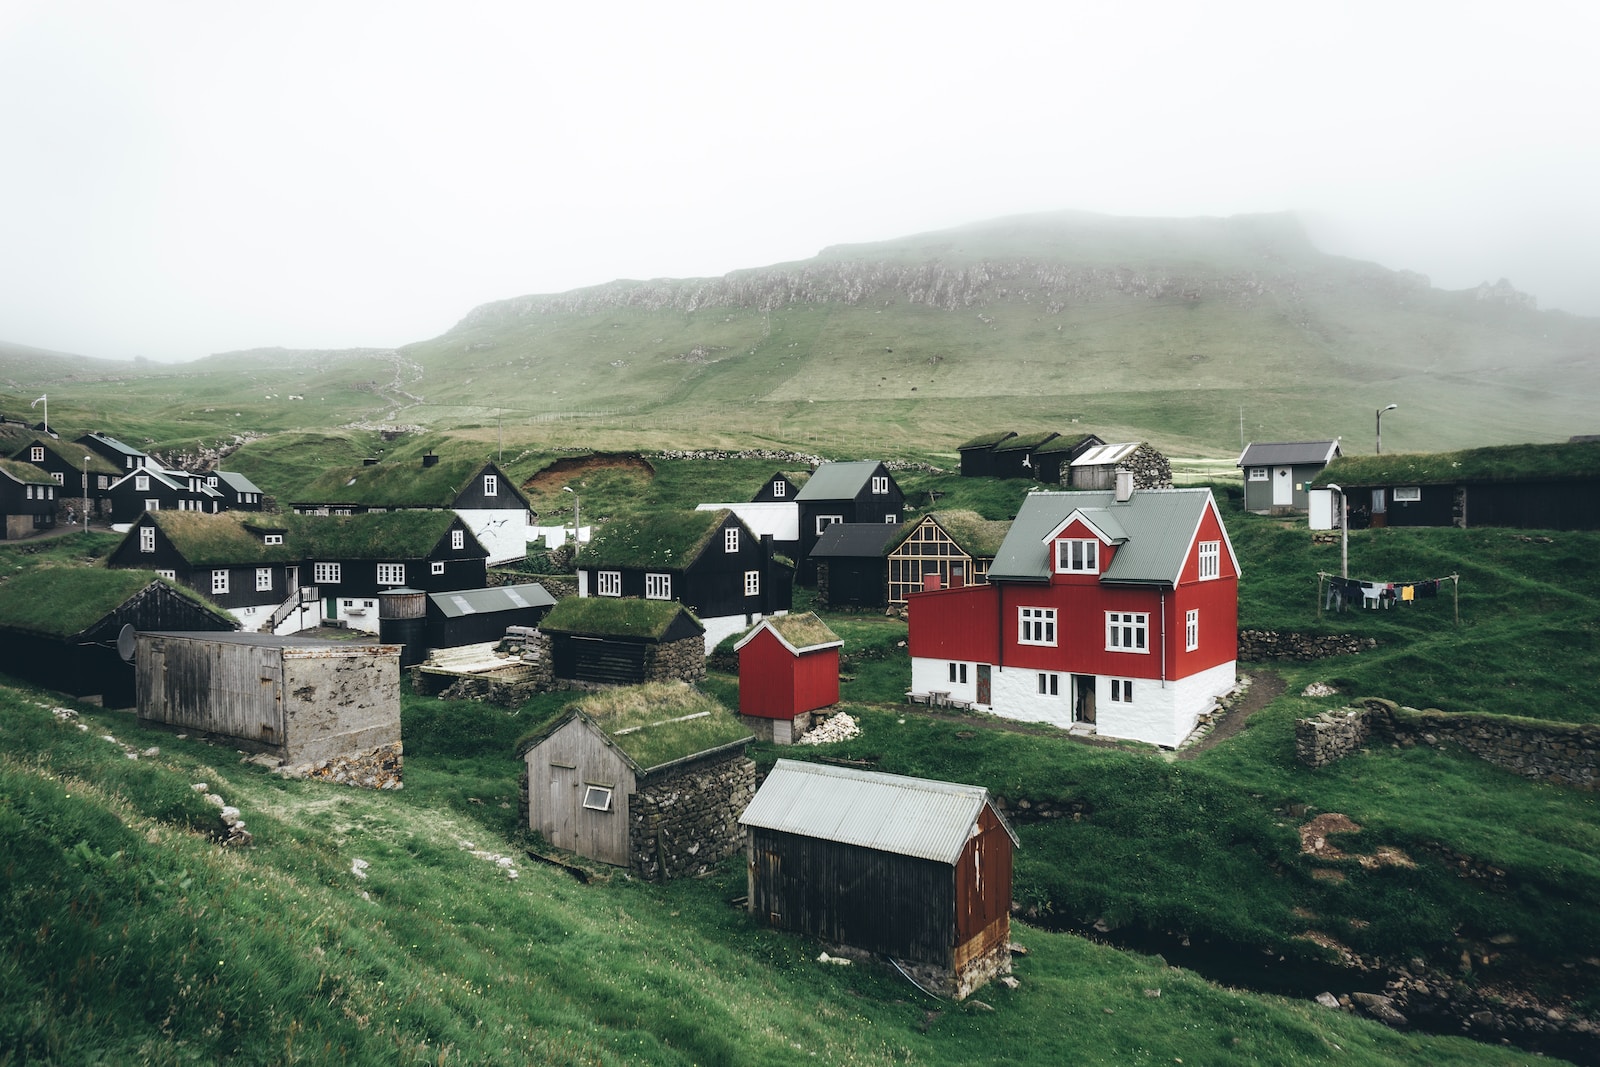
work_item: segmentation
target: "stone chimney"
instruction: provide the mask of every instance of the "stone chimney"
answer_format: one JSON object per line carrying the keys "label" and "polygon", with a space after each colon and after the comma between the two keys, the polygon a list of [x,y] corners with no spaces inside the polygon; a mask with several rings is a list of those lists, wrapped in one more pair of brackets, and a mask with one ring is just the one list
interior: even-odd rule
{"label": "stone chimney", "polygon": [[431,451],[422,457],[422,468],[429,468],[438,464],[438,456]]}

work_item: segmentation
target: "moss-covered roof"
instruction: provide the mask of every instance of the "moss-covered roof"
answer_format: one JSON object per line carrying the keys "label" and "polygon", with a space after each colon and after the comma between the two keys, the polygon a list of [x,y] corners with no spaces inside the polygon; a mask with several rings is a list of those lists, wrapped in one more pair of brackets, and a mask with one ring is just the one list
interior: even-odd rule
{"label": "moss-covered roof", "polygon": [[666,570],[683,569],[693,562],[712,539],[731,513],[727,508],[713,511],[671,512],[652,517],[647,521],[618,520],[604,524],[594,531],[591,541],[583,547],[578,562],[583,567],[642,568]]}
{"label": "moss-covered roof", "polygon": [[44,437],[37,437],[27,442],[19,451],[18,456],[25,455],[31,447],[41,446],[62,464],[80,470],[84,468],[84,456],[90,457],[86,468],[92,473],[121,476],[124,471],[101,455],[83,445],[75,443],[69,448],[56,440]]}
{"label": "moss-covered roof", "polygon": [[[348,466],[329,469],[294,497],[297,502],[397,507],[450,507],[486,465],[485,460],[468,458],[441,458],[437,463],[426,467],[415,461],[386,461],[371,465]],[[508,478],[501,477],[499,489],[503,493],[512,493],[527,506],[527,500]]]}
{"label": "moss-covered roof", "polygon": [[679,614],[693,615],[678,602],[627,598],[595,597],[566,597],[561,600],[541,622],[541,629],[548,632],[603,635],[652,639],[661,639]]}
{"label": "moss-covered roof", "polygon": [[[195,566],[216,566],[293,561],[300,558],[296,546],[287,543],[274,546],[265,545],[261,537],[246,527],[254,524],[249,514],[236,512],[208,513],[193,511],[159,510],[146,514],[144,521],[153,522],[185,560]],[[139,535],[131,529],[127,537],[135,538]]]}
{"label": "moss-covered roof", "polygon": [[959,452],[969,449],[987,447],[991,448],[1000,442],[1014,436],[1014,431],[1006,430],[992,432],[975,437],[957,446]]}
{"label": "moss-covered roof", "polygon": [[[974,557],[995,558],[1011,526],[1011,522],[1006,520],[987,520],[975,511],[965,510],[943,510],[929,513],[928,517],[933,519],[951,538],[959,546]],[[908,532],[916,524],[907,524]]]}
{"label": "moss-covered roof", "polygon": [[1367,456],[1346,456],[1334,459],[1311,483],[1316,486],[1339,484],[1346,487],[1392,485],[1452,484],[1462,482],[1533,481],[1600,477],[1600,442],[1492,446],[1453,452],[1429,453],[1401,453]]}
{"label": "moss-covered roof", "polygon": [[340,559],[412,559],[428,556],[458,520],[454,512],[446,510],[403,510],[340,517],[318,516],[291,516],[286,543],[295,558],[331,560]]}
{"label": "moss-covered roof", "polygon": [[824,645],[841,643],[841,638],[813,612],[800,612],[768,618],[751,629],[737,642],[736,647],[740,645],[763,624],[769,627],[797,651]]}
{"label": "moss-covered roof", "polygon": [[593,693],[572,706],[595,723],[642,772],[726,745],[753,739],[751,732],[716,700],[684,682],[657,682]]}
{"label": "moss-covered roof", "polygon": [[[0,628],[67,638],[91,627],[153,582],[165,582],[151,571],[97,567],[41,566],[16,574],[0,582]],[[166,583],[174,592],[222,618],[232,620],[198,594],[171,583]]]}
{"label": "moss-covered roof", "polygon": [[39,467],[27,462],[0,458],[0,469],[21,484],[40,484],[52,486],[59,485],[51,475]]}
{"label": "moss-covered roof", "polygon": [[1018,436],[1003,441],[996,446],[995,452],[1030,451],[1040,447],[1058,436],[1055,432],[1051,431],[1024,436]]}
{"label": "moss-covered roof", "polygon": [[1043,444],[1035,450],[1037,454],[1051,454],[1059,452],[1068,452],[1090,439],[1098,440],[1095,434],[1079,434],[1061,435]]}

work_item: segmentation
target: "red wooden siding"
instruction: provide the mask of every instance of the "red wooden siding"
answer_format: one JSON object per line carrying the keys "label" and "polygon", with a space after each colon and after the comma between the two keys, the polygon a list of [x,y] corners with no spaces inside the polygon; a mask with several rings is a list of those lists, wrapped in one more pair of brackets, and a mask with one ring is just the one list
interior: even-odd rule
{"label": "red wooden siding", "polygon": [[[996,585],[977,585],[953,589],[910,594],[908,598],[908,653],[913,658],[943,659],[998,663],[999,643],[998,609],[1000,602],[1000,587]],[[1014,642],[1016,625],[1012,622],[1009,638]]]}
{"label": "red wooden siding", "polygon": [[839,698],[839,649],[835,646],[794,655],[770,630],[762,629],[739,651],[739,710],[742,715],[778,719],[791,719],[803,713],[836,704]]}

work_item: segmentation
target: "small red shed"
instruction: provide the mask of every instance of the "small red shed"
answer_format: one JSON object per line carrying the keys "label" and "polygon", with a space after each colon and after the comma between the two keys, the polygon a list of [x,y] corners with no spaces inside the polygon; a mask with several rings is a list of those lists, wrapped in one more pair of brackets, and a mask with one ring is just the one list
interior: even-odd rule
{"label": "small red shed", "polygon": [[739,656],[739,712],[746,725],[762,739],[781,744],[789,744],[810,727],[812,712],[836,703],[839,698],[839,651],[843,641],[814,613],[806,612],[765,618],[734,646]]}

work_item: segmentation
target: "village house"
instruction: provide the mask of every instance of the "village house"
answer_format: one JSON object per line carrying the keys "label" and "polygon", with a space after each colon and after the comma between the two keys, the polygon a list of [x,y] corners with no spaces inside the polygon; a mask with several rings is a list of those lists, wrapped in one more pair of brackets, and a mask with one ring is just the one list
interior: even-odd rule
{"label": "village house", "polygon": [[648,881],[703,874],[743,844],[738,818],[755,792],[755,765],[744,755],[751,733],[715,700],[683,682],[649,684],[591,694],[517,745],[517,757],[524,763],[521,792],[524,823],[555,847],[630,870]]}
{"label": "village house", "polygon": [[82,523],[83,500],[87,497],[91,518],[107,518],[109,514],[107,493],[112,483],[121,477],[123,472],[100,454],[85,447],[62,443],[56,439],[39,435],[12,454],[12,459],[29,463],[44,470],[60,488],[59,498],[63,513],[69,505],[75,509],[75,520]]}
{"label": "village house", "polygon": [[256,629],[298,586],[299,560],[283,533],[251,526],[237,514],[213,514],[191,511],[152,510],[142,513],[107,559],[107,567],[148,570],[192,590],[233,615],[245,628]]}
{"label": "village house", "polygon": [[140,467],[155,465],[147,454],[108,435],[100,432],[89,432],[74,439],[74,445],[81,446],[102,457],[117,471],[119,476]]}
{"label": "village house", "polygon": [[47,472],[28,463],[11,460],[0,460],[0,516],[3,520],[0,537],[9,540],[29,537],[57,525],[59,502],[57,496],[60,486]]}
{"label": "village house", "polygon": [[806,479],[802,478],[796,479],[780,471],[775,473],[768,479],[751,499],[751,503],[782,503],[794,501]]}
{"label": "village house", "polygon": [[360,466],[334,468],[323,473],[290,507],[297,514],[343,516],[389,511],[448,510],[457,514],[488,553],[488,564],[495,565],[526,557],[528,540],[534,535],[534,515],[529,500],[497,464],[468,458],[442,459],[430,451],[416,464],[372,460]]}
{"label": "village house", "polygon": [[577,560],[578,596],[608,598],[637,597],[654,601],[676,601],[692,610],[705,630],[706,655],[725,638],[740,633],[760,618],[789,611],[792,598],[792,568],[777,559],[771,538],[759,538],[729,509],[676,513],[653,516],[648,522],[613,521],[600,526]]}
{"label": "village house", "polygon": [[748,727],[761,739],[787,745],[805,733],[812,725],[813,713],[838,703],[841,639],[813,612],[805,612],[763,620],[734,645],[739,665],[739,712]]}
{"label": "village house", "polygon": [[844,522],[831,524],[822,533],[809,557],[817,571],[816,586],[819,603],[831,609],[884,609],[887,605],[887,555],[891,547],[900,541],[904,532],[900,524]]}
{"label": "village house", "polygon": [[964,477],[996,477],[994,459],[996,447],[1002,443],[1018,436],[1015,431],[1007,430],[990,432],[971,439],[958,446],[958,453],[960,457],[960,474]]}
{"label": "village house", "polygon": [[1052,432],[1036,433],[1024,437],[1013,431],[999,431],[978,436],[958,446],[961,476],[969,477],[1026,478],[1050,486],[1068,484],[1068,472],[1071,461],[1092,447],[1104,445],[1104,441],[1095,434],[1075,434],[1063,435]]}
{"label": "village house", "polygon": [[245,476],[237,473],[217,470],[210,472],[205,476],[207,486],[221,493],[223,510],[262,511],[264,506],[264,495],[261,489]]}
{"label": "village house", "polygon": [[1133,476],[1133,486],[1138,489],[1167,488],[1172,486],[1170,463],[1164,455],[1147,443],[1125,442],[1096,445],[1082,451],[1071,460],[1062,484],[1078,489],[1113,489],[1119,471],[1129,471]]}
{"label": "village house", "polygon": [[888,603],[903,606],[910,594],[924,589],[932,577],[940,588],[982,583],[1011,526],[1010,520],[988,520],[970,510],[942,510],[928,513],[907,526],[904,535],[887,554],[887,577]]}
{"label": "village house", "polygon": [[1238,563],[1209,489],[1134,490],[1126,472],[1113,492],[1041,492],[1028,495],[989,572],[987,584],[910,594],[907,610],[913,696],[938,693],[1005,717],[1176,748],[1236,681]]}
{"label": "village house", "polygon": [[1331,462],[1342,455],[1338,439],[1321,441],[1249,443],[1234,464],[1244,472],[1244,510],[1255,514],[1281,514],[1304,513],[1309,509],[1311,483]]}
{"label": "village house", "polygon": [[1011,973],[1010,918],[1013,859],[1017,838],[984,788],[780,758],[739,820],[748,832],[747,907],[754,918],[773,927],[807,935],[825,943],[885,955],[917,983],[935,994],[961,1000],[992,978]]}
{"label": "village house", "polygon": [[795,496],[799,504],[799,580],[804,586],[815,586],[816,566],[809,555],[826,528],[833,523],[898,523],[904,507],[903,493],[883,462],[865,461],[823,463]]}
{"label": "village house", "polygon": [[616,685],[629,685],[663,680],[700,681],[706,675],[705,630],[692,613],[674,601],[569,596],[560,600],[539,625],[548,641],[555,679]]}
{"label": "village house", "polygon": [[222,494],[205,484],[205,477],[146,463],[131,470],[113,483],[106,492],[110,510],[110,521],[115,524],[133,523],[143,513],[170,510],[199,512],[214,514],[222,510]]}

